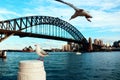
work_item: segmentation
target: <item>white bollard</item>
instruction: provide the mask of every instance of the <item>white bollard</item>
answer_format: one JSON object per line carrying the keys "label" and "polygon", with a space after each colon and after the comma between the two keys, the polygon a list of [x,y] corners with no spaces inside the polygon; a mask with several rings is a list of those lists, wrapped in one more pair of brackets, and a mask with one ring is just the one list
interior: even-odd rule
{"label": "white bollard", "polygon": [[26,60],[24,61],[20,61],[19,66],[18,79],[19,80],[46,80],[46,73],[44,69],[44,62],[43,61],[35,60]]}

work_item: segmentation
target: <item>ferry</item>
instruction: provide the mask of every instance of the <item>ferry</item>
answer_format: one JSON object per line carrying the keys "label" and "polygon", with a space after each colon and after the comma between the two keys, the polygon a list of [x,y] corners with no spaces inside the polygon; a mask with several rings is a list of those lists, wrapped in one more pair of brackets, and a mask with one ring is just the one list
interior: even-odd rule
{"label": "ferry", "polygon": [[83,53],[79,52],[76,52],[76,55],[81,55]]}

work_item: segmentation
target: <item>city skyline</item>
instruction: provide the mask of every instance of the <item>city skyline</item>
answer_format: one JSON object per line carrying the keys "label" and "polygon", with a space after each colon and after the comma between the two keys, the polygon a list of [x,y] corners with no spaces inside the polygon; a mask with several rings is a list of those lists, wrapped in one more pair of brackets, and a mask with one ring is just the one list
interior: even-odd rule
{"label": "city skyline", "polygon": [[[86,37],[87,41],[90,36],[92,39],[96,39],[96,38],[100,39],[104,41],[104,43],[112,43],[119,40],[120,32],[119,26],[120,24],[118,19],[120,18],[119,14],[120,16],[120,4],[119,6],[120,1],[118,0],[113,2],[112,0],[100,1],[102,0],[93,1],[95,0],[80,0],[82,1],[76,0],[69,0],[70,3],[72,3],[78,7],[87,10],[93,16],[92,21],[91,23],[86,21],[87,20],[83,17],[77,17],[77,18],[70,21],[69,20],[70,16],[74,13],[74,10],[67,6],[63,4],[57,2],[53,0],[33,0],[29,1],[25,0],[19,1],[21,0],[12,0],[14,1],[7,0],[3,0],[5,1],[0,1],[0,21],[10,19],[27,16],[40,15],[41,17],[41,15],[57,17],[61,19],[66,21],[76,27],[85,37]],[[0,43],[0,49],[4,49],[2,48],[9,49],[20,49],[26,46],[32,45],[33,48],[35,43],[36,44],[38,43],[44,48],[48,48],[55,47],[59,48],[64,44],[66,44],[66,42],[51,40],[47,39],[31,38],[25,37],[27,38],[21,38],[17,36],[12,36]],[[97,5],[100,4],[102,5]],[[68,0],[64,0],[66,1]],[[62,44],[59,44],[60,43]]]}

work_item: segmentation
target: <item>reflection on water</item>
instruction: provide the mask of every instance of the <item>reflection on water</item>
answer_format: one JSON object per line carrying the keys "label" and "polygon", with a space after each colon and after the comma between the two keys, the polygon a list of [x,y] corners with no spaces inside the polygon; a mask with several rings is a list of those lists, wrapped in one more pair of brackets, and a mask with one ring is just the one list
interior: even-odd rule
{"label": "reflection on water", "polygon": [[[101,52],[87,53],[79,55],[73,54],[75,53],[69,53],[59,52],[55,53],[56,52],[52,53],[48,53],[51,54],[45,58],[45,68],[47,75],[47,80],[118,80],[120,79],[119,74],[120,76],[120,52]],[[0,80],[17,80],[17,76],[18,68],[19,61],[24,60],[31,60],[36,59],[39,57],[34,53],[26,53],[12,52],[8,52],[7,57],[7,59],[5,60],[0,59]]]}
{"label": "reflection on water", "polygon": [[2,58],[2,61],[5,62],[7,61],[7,58]]}

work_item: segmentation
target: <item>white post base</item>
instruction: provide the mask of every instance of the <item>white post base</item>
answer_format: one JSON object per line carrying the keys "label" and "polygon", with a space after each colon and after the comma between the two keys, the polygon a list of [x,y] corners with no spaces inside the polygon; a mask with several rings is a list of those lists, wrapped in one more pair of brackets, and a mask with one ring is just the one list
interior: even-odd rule
{"label": "white post base", "polygon": [[20,61],[19,68],[18,76],[18,80],[46,80],[46,73],[44,69],[44,62],[43,61],[35,60],[26,60],[24,61]]}

